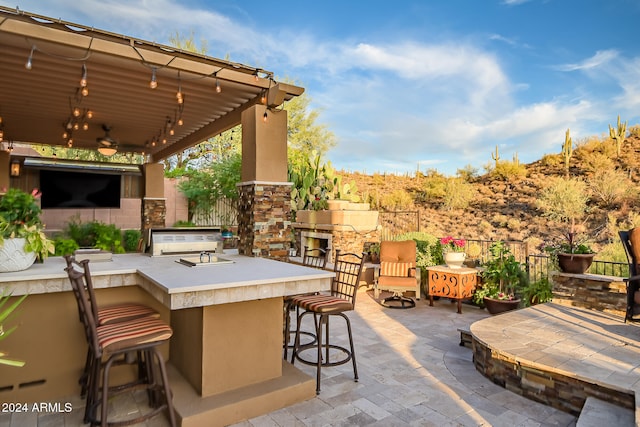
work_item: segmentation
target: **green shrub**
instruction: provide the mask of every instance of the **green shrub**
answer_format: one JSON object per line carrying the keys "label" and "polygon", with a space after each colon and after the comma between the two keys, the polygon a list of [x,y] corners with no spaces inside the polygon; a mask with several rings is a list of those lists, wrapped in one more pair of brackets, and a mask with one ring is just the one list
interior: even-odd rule
{"label": "green shrub", "polygon": [[582,158],[582,163],[583,167],[586,171],[594,173],[598,172],[611,170],[614,169],[614,161],[608,156],[602,153],[598,152],[587,152],[581,156]]}
{"label": "green shrub", "polygon": [[125,230],[124,235],[124,248],[126,252],[136,252],[138,249],[138,245],[140,241],[142,235],[140,230],[134,229],[128,229],[130,230]]}
{"label": "green shrub", "polygon": [[599,201],[606,207],[611,207],[621,202],[631,191],[633,185],[623,172],[610,169],[606,169],[592,176],[588,183],[595,200]]}
{"label": "green shrub", "polygon": [[173,227],[196,227],[196,224],[191,221],[183,220],[178,220],[180,221],[176,221],[173,225]]}
{"label": "green shrub", "polygon": [[443,198],[446,194],[446,183],[447,179],[445,176],[438,174],[432,174],[429,176],[425,177],[423,181],[424,183],[424,199],[439,199]]}
{"label": "green shrub", "polygon": [[97,221],[88,222],[84,223],[80,221],[79,217],[73,217],[67,224],[63,232],[62,238],[68,238],[74,240],[80,248],[85,247],[97,248],[115,253],[124,253],[125,250],[122,244],[122,231],[114,225],[104,223]]}
{"label": "green shrub", "polygon": [[400,189],[392,192],[388,194],[384,194],[380,199],[380,206],[384,209],[390,211],[395,211],[406,210],[410,209],[413,205],[413,200],[411,196],[407,191]]}
{"label": "green shrub", "polygon": [[54,238],[55,250],[55,256],[61,256],[73,254],[79,247],[78,243],[75,240],[61,236],[59,236]]}
{"label": "green shrub", "polygon": [[526,166],[517,162],[509,161],[501,161],[497,163],[495,168],[491,171],[491,175],[500,179],[507,180],[526,177],[527,173]]}
{"label": "green shrub", "polygon": [[544,154],[541,159],[541,164],[544,166],[558,166],[562,164],[563,160],[562,161],[562,156],[559,154]]}
{"label": "green shrub", "polygon": [[442,263],[442,256],[438,238],[430,234],[422,232],[408,232],[395,236],[393,239],[397,241],[412,240],[416,241],[417,249],[417,266],[421,268],[423,273],[426,275],[425,267],[432,266]]}
{"label": "green shrub", "polygon": [[553,300],[552,285],[547,277],[544,277],[539,280],[530,283],[523,288],[523,305],[526,307],[550,301]]}
{"label": "green shrub", "polygon": [[462,209],[467,208],[476,195],[476,191],[472,184],[458,178],[449,178],[445,183],[445,189],[444,202],[443,206],[445,210]]}

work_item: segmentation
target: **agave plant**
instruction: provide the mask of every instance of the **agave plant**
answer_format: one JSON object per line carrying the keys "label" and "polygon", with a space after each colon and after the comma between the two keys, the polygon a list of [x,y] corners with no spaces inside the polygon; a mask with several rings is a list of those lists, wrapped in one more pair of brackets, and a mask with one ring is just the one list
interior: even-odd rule
{"label": "agave plant", "polygon": [[[6,329],[4,327],[4,323],[19,305],[23,302],[27,295],[22,296],[11,303],[9,303],[11,296],[12,295],[3,293],[0,297],[0,341],[4,339],[17,329],[17,325]],[[0,350],[0,364],[2,364],[17,367],[21,367],[25,365],[24,361],[14,359],[6,358],[7,354],[4,351]]]}

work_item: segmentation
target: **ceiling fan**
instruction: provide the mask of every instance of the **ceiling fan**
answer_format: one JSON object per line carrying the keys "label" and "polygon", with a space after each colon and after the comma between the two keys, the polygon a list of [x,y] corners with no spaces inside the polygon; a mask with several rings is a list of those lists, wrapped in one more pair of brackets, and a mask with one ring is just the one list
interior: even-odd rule
{"label": "ceiling fan", "polygon": [[110,131],[111,129],[109,125],[103,124],[101,128],[105,131],[105,135],[96,139],[98,146],[98,152],[106,156],[110,156],[114,155],[117,151],[118,147],[117,141],[110,136]]}

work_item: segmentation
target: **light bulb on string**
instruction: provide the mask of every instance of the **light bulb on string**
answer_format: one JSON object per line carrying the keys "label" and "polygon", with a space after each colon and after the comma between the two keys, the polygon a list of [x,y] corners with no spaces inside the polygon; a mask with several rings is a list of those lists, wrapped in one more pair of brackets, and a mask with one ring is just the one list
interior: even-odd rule
{"label": "light bulb on string", "polygon": [[80,86],[83,88],[87,87],[87,69],[85,64],[83,64],[82,67],[82,75],[80,81]]}
{"label": "light bulb on string", "polygon": [[31,70],[32,68],[32,62],[34,50],[36,49],[36,45],[32,46],[31,50],[26,63],[25,62],[25,67],[27,70]]}
{"label": "light bulb on string", "polygon": [[151,89],[153,89],[157,88],[158,84],[157,82],[156,69],[154,66],[152,69],[152,74],[151,79],[149,84]]}

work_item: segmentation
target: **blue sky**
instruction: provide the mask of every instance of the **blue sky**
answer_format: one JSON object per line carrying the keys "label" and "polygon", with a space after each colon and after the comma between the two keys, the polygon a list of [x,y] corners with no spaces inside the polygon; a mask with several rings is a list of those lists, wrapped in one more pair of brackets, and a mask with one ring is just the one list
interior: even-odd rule
{"label": "blue sky", "polygon": [[189,0],[14,0],[10,2],[0,0],[2,5],[166,44],[171,34],[193,35],[197,42],[205,40],[208,55],[274,71],[277,78],[290,78],[305,88],[313,107],[321,112],[319,121],[336,135],[337,146],[325,156],[337,168],[351,171],[404,173],[433,168],[450,175],[469,164],[479,169],[492,160],[490,154],[498,144],[502,158],[510,159],[516,152],[521,162],[532,162],[547,153],[559,153],[568,127],[575,143],[591,135],[608,136],[608,124],[615,125],[618,114],[631,125],[640,124],[640,0],[415,0],[377,1],[236,0],[207,1]]}

